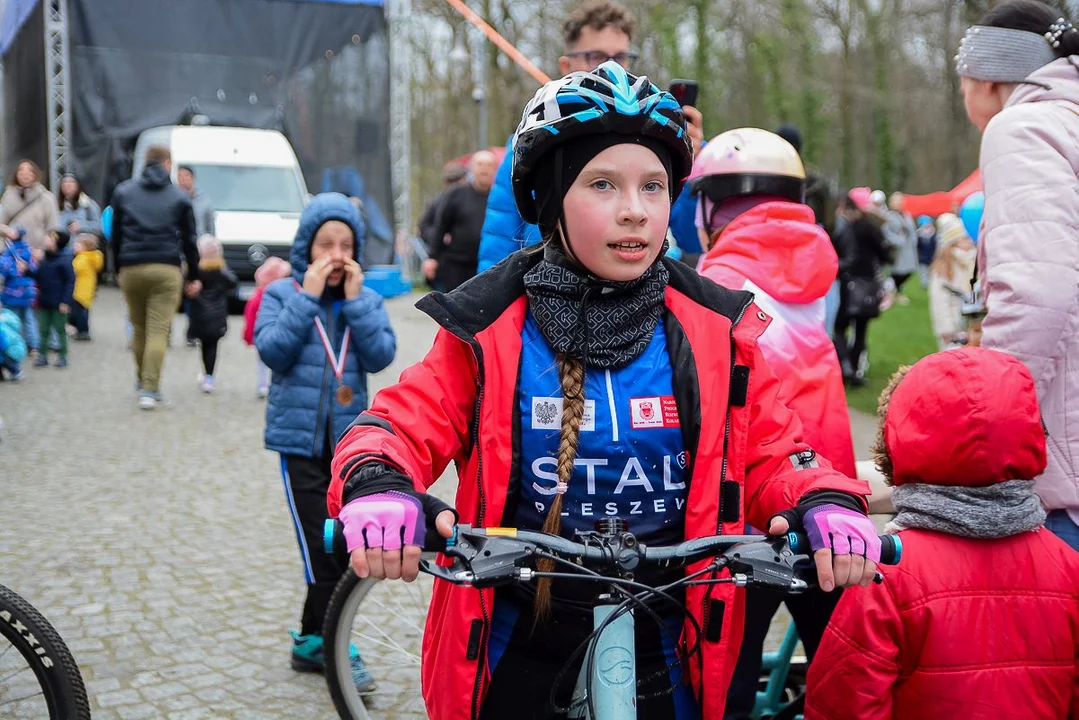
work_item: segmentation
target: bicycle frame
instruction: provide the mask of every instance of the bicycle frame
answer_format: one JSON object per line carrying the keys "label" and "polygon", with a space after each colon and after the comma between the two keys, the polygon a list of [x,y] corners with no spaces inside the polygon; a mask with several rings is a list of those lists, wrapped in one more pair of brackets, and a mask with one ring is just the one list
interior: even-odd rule
{"label": "bicycle frame", "polygon": [[[632,611],[627,611],[608,624],[607,619],[619,607],[618,603],[605,603],[594,607],[594,630],[607,625],[597,636],[582,665],[571,701],[568,717],[577,720],[634,720],[637,716],[636,704],[637,684],[634,617]],[[591,704],[595,711],[595,717],[590,714],[587,690],[590,685],[594,694]],[[594,659],[590,684],[587,677],[590,655]]]}

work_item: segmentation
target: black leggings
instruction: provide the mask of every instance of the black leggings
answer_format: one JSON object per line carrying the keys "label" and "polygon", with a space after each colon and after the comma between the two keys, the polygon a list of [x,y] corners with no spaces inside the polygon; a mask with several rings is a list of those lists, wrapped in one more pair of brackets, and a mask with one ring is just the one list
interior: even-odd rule
{"label": "black leggings", "polygon": [[200,342],[202,358],[205,375],[213,375],[216,362],[219,339],[217,338],[210,339],[202,338]]}
{"label": "black leggings", "polygon": [[348,559],[346,555],[336,555],[325,552],[322,545],[323,526],[328,516],[326,497],[331,480],[330,457],[308,458],[292,455],[282,455],[282,471],[287,499],[303,561],[307,592],[301,616],[301,635],[321,635],[324,618],[334,588],[347,567]]}
{"label": "black leggings", "polygon": [[[858,371],[860,359],[866,347],[869,318],[854,318],[849,315],[844,302],[840,307],[835,322],[834,342],[844,374],[852,374]],[[853,344],[848,344],[847,331],[852,323],[854,327],[854,339]]]}

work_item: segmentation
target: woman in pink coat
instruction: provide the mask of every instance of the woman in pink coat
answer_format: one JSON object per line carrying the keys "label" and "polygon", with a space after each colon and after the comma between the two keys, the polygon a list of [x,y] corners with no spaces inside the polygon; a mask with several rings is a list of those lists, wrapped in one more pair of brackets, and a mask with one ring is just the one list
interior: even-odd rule
{"label": "woman in pink coat", "polygon": [[983,133],[980,162],[985,191],[985,210],[981,234],[979,265],[988,310],[983,325],[983,346],[1008,352],[1024,362],[1034,378],[1048,434],[1048,466],[1035,487],[1049,515],[1046,526],[1079,551],[1079,289],[1079,56],[1079,33],[1056,9],[1035,0],[1009,0],[993,8],[965,36],[956,59],[968,116]]}

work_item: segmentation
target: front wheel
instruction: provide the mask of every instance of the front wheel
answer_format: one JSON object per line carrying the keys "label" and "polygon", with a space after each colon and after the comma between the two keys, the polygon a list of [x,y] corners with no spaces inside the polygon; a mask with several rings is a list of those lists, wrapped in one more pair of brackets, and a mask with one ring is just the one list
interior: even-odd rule
{"label": "front wheel", "polygon": [[[405,718],[426,718],[420,683],[420,662],[423,630],[430,600],[433,579],[422,572],[415,582],[385,581],[358,578],[350,567],[341,578],[330,600],[323,629],[326,664],[326,677],[330,693],[339,715],[344,720],[365,720],[384,717]],[[359,653],[377,684],[376,691],[360,695],[353,680],[349,646]],[[423,556],[433,561],[434,553]]]}
{"label": "front wheel", "polygon": [[79,670],[69,650],[55,629],[32,605],[10,589],[0,585],[0,717],[33,720],[89,720],[90,713],[86,690]]}

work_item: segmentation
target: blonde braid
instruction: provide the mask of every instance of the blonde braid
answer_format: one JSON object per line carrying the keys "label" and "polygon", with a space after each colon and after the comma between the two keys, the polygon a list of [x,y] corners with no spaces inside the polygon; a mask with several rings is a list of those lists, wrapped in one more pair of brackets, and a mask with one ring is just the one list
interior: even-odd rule
{"label": "blonde braid", "polygon": [[[557,462],[557,475],[560,488],[568,485],[571,479],[578,450],[581,423],[584,411],[584,364],[559,353],[558,367],[563,399],[559,448]],[[556,492],[542,528],[544,532],[557,535],[561,528],[561,514],[564,493]],[[538,583],[535,604],[535,614],[537,620],[549,614],[551,595],[551,578],[541,578]],[[536,568],[542,572],[550,572],[555,567],[551,560],[539,560]]]}

